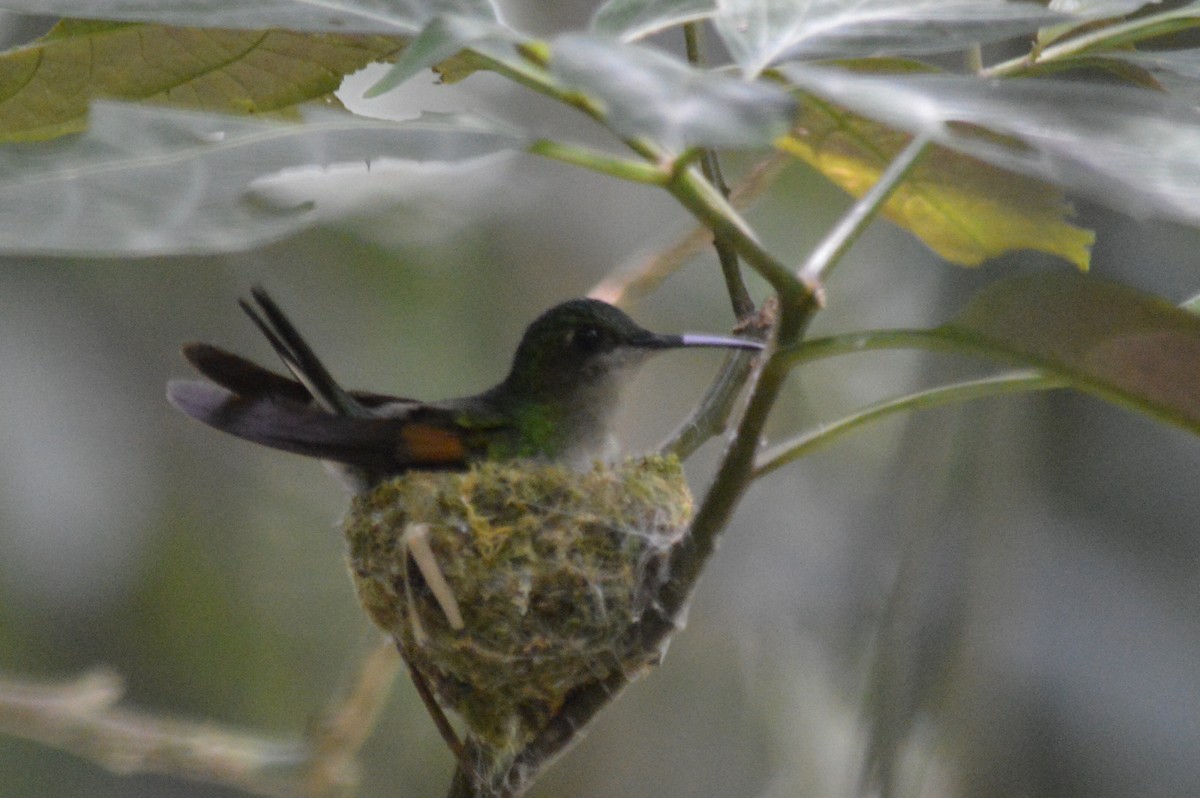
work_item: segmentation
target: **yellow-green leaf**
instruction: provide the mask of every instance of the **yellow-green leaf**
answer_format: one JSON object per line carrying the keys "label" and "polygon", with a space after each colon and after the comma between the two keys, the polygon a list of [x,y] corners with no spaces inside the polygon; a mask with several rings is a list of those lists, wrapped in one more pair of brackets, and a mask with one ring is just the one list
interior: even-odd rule
{"label": "yellow-green leaf", "polygon": [[[921,160],[883,208],[884,216],[914,234],[947,261],[970,267],[1010,250],[1031,249],[1058,255],[1086,271],[1095,234],[1066,221],[1072,210],[1057,187],[995,167],[935,145]],[[777,142],[780,148],[807,162],[853,196],[865,194],[911,137],[811,96],[806,96],[800,123],[791,135]]]}
{"label": "yellow-green leaf", "polygon": [[406,43],[403,37],[185,28],[148,24],[64,20],[38,42],[0,54],[0,141],[17,141],[49,138],[85,129],[88,102],[97,98],[147,101],[182,108],[237,114],[283,113],[303,102],[327,96],[340,86],[343,77],[373,62],[393,57]]}

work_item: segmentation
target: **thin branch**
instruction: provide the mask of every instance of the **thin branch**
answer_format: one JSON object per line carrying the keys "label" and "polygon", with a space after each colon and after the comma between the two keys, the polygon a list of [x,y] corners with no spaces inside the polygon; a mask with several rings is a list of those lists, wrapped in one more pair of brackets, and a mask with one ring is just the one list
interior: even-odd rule
{"label": "thin branch", "polygon": [[615,157],[598,151],[572,145],[568,145],[547,139],[539,139],[528,146],[528,152],[633,182],[655,185],[664,185],[669,179],[669,173],[661,168],[644,162]]}
{"label": "thin branch", "polygon": [[35,685],[9,680],[0,681],[0,732],[71,753],[118,774],[149,773],[167,774],[230,787],[256,795],[273,796],[321,795],[300,790],[309,747],[300,741],[281,741],[216,729],[213,725],[166,719],[116,707],[124,692],[118,677],[107,671],[93,671],[71,682]]}
{"label": "thin branch", "polygon": [[780,347],[776,355],[791,367],[807,362],[849,353],[897,349],[921,349],[963,352],[963,348],[948,341],[936,328],[930,329],[884,329],[844,334],[806,340],[787,347]]}
{"label": "thin branch", "polygon": [[[736,400],[747,383],[758,357],[743,352],[730,357],[694,411],[658,449],[665,454],[674,454],[683,461],[710,438],[724,433]],[[777,303],[769,300],[762,309],[739,325],[738,332],[759,340],[767,340],[776,322]]]}
{"label": "thin branch", "polygon": [[820,297],[829,272],[849,248],[865,230],[867,226],[926,151],[930,143],[928,136],[917,135],[892,162],[868,192],[855,203],[814,249],[799,272],[799,280]]}
{"label": "thin branch", "polygon": [[731,356],[697,407],[672,435],[657,448],[661,453],[674,455],[683,461],[708,440],[724,431],[736,399],[741,392],[754,367],[754,356],[748,353],[740,353]]}
{"label": "thin branch", "polygon": [[[783,303],[804,303],[803,296],[809,292],[800,285],[790,271],[761,245],[752,229],[719,191],[683,159],[678,158],[647,139],[621,137],[622,142],[650,164],[672,167],[666,189],[718,238],[724,238],[734,250],[773,287]],[[525,86],[582,112],[608,128],[605,111],[584,95],[565,90],[533,71],[519,71],[481,53],[476,54],[488,68]],[[537,47],[522,47],[521,52],[540,67],[547,55]]]}
{"label": "thin branch", "polygon": [[813,294],[807,293],[798,301],[781,301],[779,320],[775,330],[775,346],[760,369],[750,380],[747,407],[727,448],[712,484],[706,492],[689,527],[688,533],[672,553],[669,566],[672,577],[663,587],[654,613],[648,613],[642,624],[642,638],[647,648],[661,644],[677,627],[697,582],[737,504],[752,480],[754,458],[766,421],[790,370],[788,359],[780,356],[779,348],[790,348],[798,342],[820,306]]}
{"label": "thin branch", "polygon": [[256,735],[233,732],[211,724],[163,718],[117,706],[125,692],[118,676],[100,669],[65,683],[32,684],[11,680],[0,681],[0,733],[32,741],[77,755],[117,774],[156,773],[234,788],[250,794],[283,798],[329,798],[351,794],[358,783],[357,753],[371,732],[393,682],[399,659],[390,644],[376,648],[360,665],[351,688],[328,708],[323,719],[313,727],[307,740],[273,740]]}
{"label": "thin branch", "polygon": [[1021,371],[991,377],[945,385],[875,403],[839,420],[825,424],[763,452],[756,460],[753,477],[758,478],[815,451],[830,445],[845,435],[872,422],[903,412],[922,411],[983,398],[1026,392],[1055,389],[1065,387],[1065,382],[1034,371]]}
{"label": "thin branch", "polygon": [[1173,5],[1165,10],[1089,30],[1081,25],[1075,29],[1079,33],[1028,54],[979,70],[980,77],[1001,77],[1015,75],[1041,64],[1070,58],[1093,50],[1129,46],[1144,37],[1155,35],[1160,25],[1185,16],[1195,16],[1189,5]]}
{"label": "thin branch", "polygon": [[373,730],[394,684],[401,660],[390,638],[382,638],[379,643],[364,659],[358,669],[353,683],[343,696],[332,703],[310,733],[311,762],[307,770],[305,795],[333,795],[346,784],[348,774],[352,774],[352,783],[357,783],[357,754]]}
{"label": "thin branch", "polygon": [[[636,298],[651,293],[665,279],[683,266],[685,262],[714,242],[712,231],[704,225],[697,225],[673,243],[658,251],[616,268],[592,288],[588,295],[618,305],[623,305]],[[756,164],[730,191],[729,200],[733,207],[742,210],[763,194],[793,160],[791,156],[776,152]]]}
{"label": "thin branch", "polygon": [[[754,311],[755,306],[742,274],[736,250],[732,243],[718,234],[713,237],[713,242],[731,303],[735,318],[740,320],[749,317]],[[722,175],[718,154],[715,150],[707,149],[701,154],[700,166],[707,181],[728,198],[731,192]],[[704,61],[702,49],[702,27],[695,21],[683,25],[687,61],[694,66],[702,66]]]}
{"label": "thin branch", "polygon": [[750,266],[769,282],[783,304],[804,303],[803,297],[810,292],[792,274],[788,268],[765,249],[749,225],[719,191],[691,167],[676,172],[667,188],[676,199],[717,237],[723,237]]}
{"label": "thin branch", "polygon": [[434,723],[436,728],[454,757],[460,771],[465,775],[472,775],[473,769],[467,755],[466,748],[438,702],[428,682],[420,672],[409,664],[409,671],[411,680],[426,709]]}

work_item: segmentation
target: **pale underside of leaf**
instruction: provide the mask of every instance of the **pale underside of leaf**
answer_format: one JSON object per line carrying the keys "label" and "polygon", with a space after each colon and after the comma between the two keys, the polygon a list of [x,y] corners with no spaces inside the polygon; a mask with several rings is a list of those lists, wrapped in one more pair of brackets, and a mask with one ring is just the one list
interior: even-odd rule
{"label": "pale underside of leaf", "polygon": [[948,75],[859,75],[840,70],[789,65],[780,69],[799,87],[844,107],[910,133],[921,133],[936,142],[985,162],[1078,192],[1131,215],[1163,217],[1189,223],[1200,222],[1200,114],[1188,106],[1162,94],[1134,88],[1049,79],[1000,81]]}
{"label": "pale underside of leaf", "polygon": [[583,92],[602,104],[607,122],[617,133],[630,138],[645,136],[674,151],[699,146],[730,148],[765,147],[788,130],[796,107],[791,97],[775,85],[762,82],[747,82],[725,75],[696,69],[664,52],[647,46],[620,43],[598,37],[566,34],[554,40],[550,65],[551,73],[566,87]]}
{"label": "pale underside of leaf", "polygon": [[142,101],[198,110],[240,114],[268,114],[286,111],[302,103],[332,94],[345,76],[373,62],[390,57],[402,48],[405,41],[395,37],[297,33],[285,31],[242,31],[163,27],[158,25],[85,23],[66,21],[38,43],[0,55],[0,140],[14,141],[42,139],[84,129],[89,101],[100,98]]}
{"label": "pale underside of leaf", "polygon": [[633,41],[685,23],[699,21],[712,16],[716,9],[715,0],[610,0],[597,9],[591,20],[591,31],[597,34],[615,37],[623,41]]}
{"label": "pale underside of leaf", "polygon": [[102,102],[93,106],[92,123],[84,134],[46,143],[9,145],[0,149],[0,244],[5,252],[128,256],[240,250],[275,240],[322,221],[310,206],[282,207],[254,195],[254,181],[277,176],[284,170],[389,159],[440,163],[459,162],[522,146],[522,139],[510,131],[473,116],[427,114],[413,121],[397,122],[363,119],[333,110],[309,109],[302,124],[275,123],[163,108]]}
{"label": "pale underside of leaf", "polygon": [[1069,19],[1066,15],[1056,14],[1035,3],[1018,0],[792,0],[717,0],[717,11],[712,21],[727,49],[748,76],[755,76],[768,67],[792,59],[910,54],[943,52],[1032,33],[1042,26]]}
{"label": "pale underside of leaf", "polygon": [[228,0],[0,0],[0,8],[25,13],[73,18],[152,23],[173,26],[250,30],[281,29],[295,31],[356,34],[413,35],[439,12],[498,19],[496,9],[490,0],[258,0],[235,2]]}

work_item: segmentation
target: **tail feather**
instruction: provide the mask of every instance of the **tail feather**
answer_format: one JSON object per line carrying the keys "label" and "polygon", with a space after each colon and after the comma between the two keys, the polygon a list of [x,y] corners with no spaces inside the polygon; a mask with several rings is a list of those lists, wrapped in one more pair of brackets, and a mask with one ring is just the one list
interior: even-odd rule
{"label": "tail feather", "polygon": [[252,442],[285,451],[337,462],[370,472],[397,473],[412,465],[403,442],[403,421],[395,418],[371,418],[335,416],[301,403],[266,395],[239,396],[210,383],[182,380],[168,383],[167,397],[171,404],[192,418],[214,428]]}
{"label": "tail feather", "polygon": [[211,344],[189,343],[182,350],[189,363],[210,382],[178,380],[168,383],[167,400],[188,416],[221,431],[272,448],[344,464],[355,486],[368,486],[380,478],[413,469],[460,469],[482,449],[482,440],[460,425],[455,414],[403,398],[363,392],[346,392],[334,380],[283,313],[260,287],[252,292],[257,307],[243,300],[242,307],[267,338],[295,378],[284,376]]}
{"label": "tail feather", "polygon": [[276,373],[242,357],[210,344],[200,343],[189,343],[184,345],[182,351],[185,358],[200,374],[232,393],[245,397],[262,396],[276,396],[303,403],[309,400],[309,392],[299,382]]}
{"label": "tail feather", "polygon": [[315,401],[328,411],[343,416],[365,416],[369,415],[360,403],[339,385],[288,318],[261,286],[255,286],[251,292],[258,309],[245,300],[239,300],[240,306],[267,339],[285,365],[305,388]]}
{"label": "tail feather", "polygon": [[310,404],[270,395],[239,396],[211,383],[174,379],[168,383],[167,398],[172,405],[197,421],[242,439],[284,451],[336,462],[375,476],[395,475],[414,468],[429,470],[462,469],[475,451],[459,427],[450,419],[416,410],[414,414],[397,416],[353,417],[332,415]]}

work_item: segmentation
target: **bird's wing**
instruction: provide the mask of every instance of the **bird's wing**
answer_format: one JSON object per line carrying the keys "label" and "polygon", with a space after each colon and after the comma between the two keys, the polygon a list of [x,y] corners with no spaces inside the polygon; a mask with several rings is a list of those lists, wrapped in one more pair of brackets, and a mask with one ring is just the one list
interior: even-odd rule
{"label": "bird's wing", "polygon": [[168,400],[190,417],[226,433],[269,447],[332,461],[378,475],[395,475],[411,469],[463,469],[474,456],[482,452],[482,442],[476,430],[466,430],[449,414],[415,403],[407,414],[393,407],[391,416],[354,417],[333,415],[292,397],[291,392],[238,394],[206,382],[180,380],[168,383]]}

